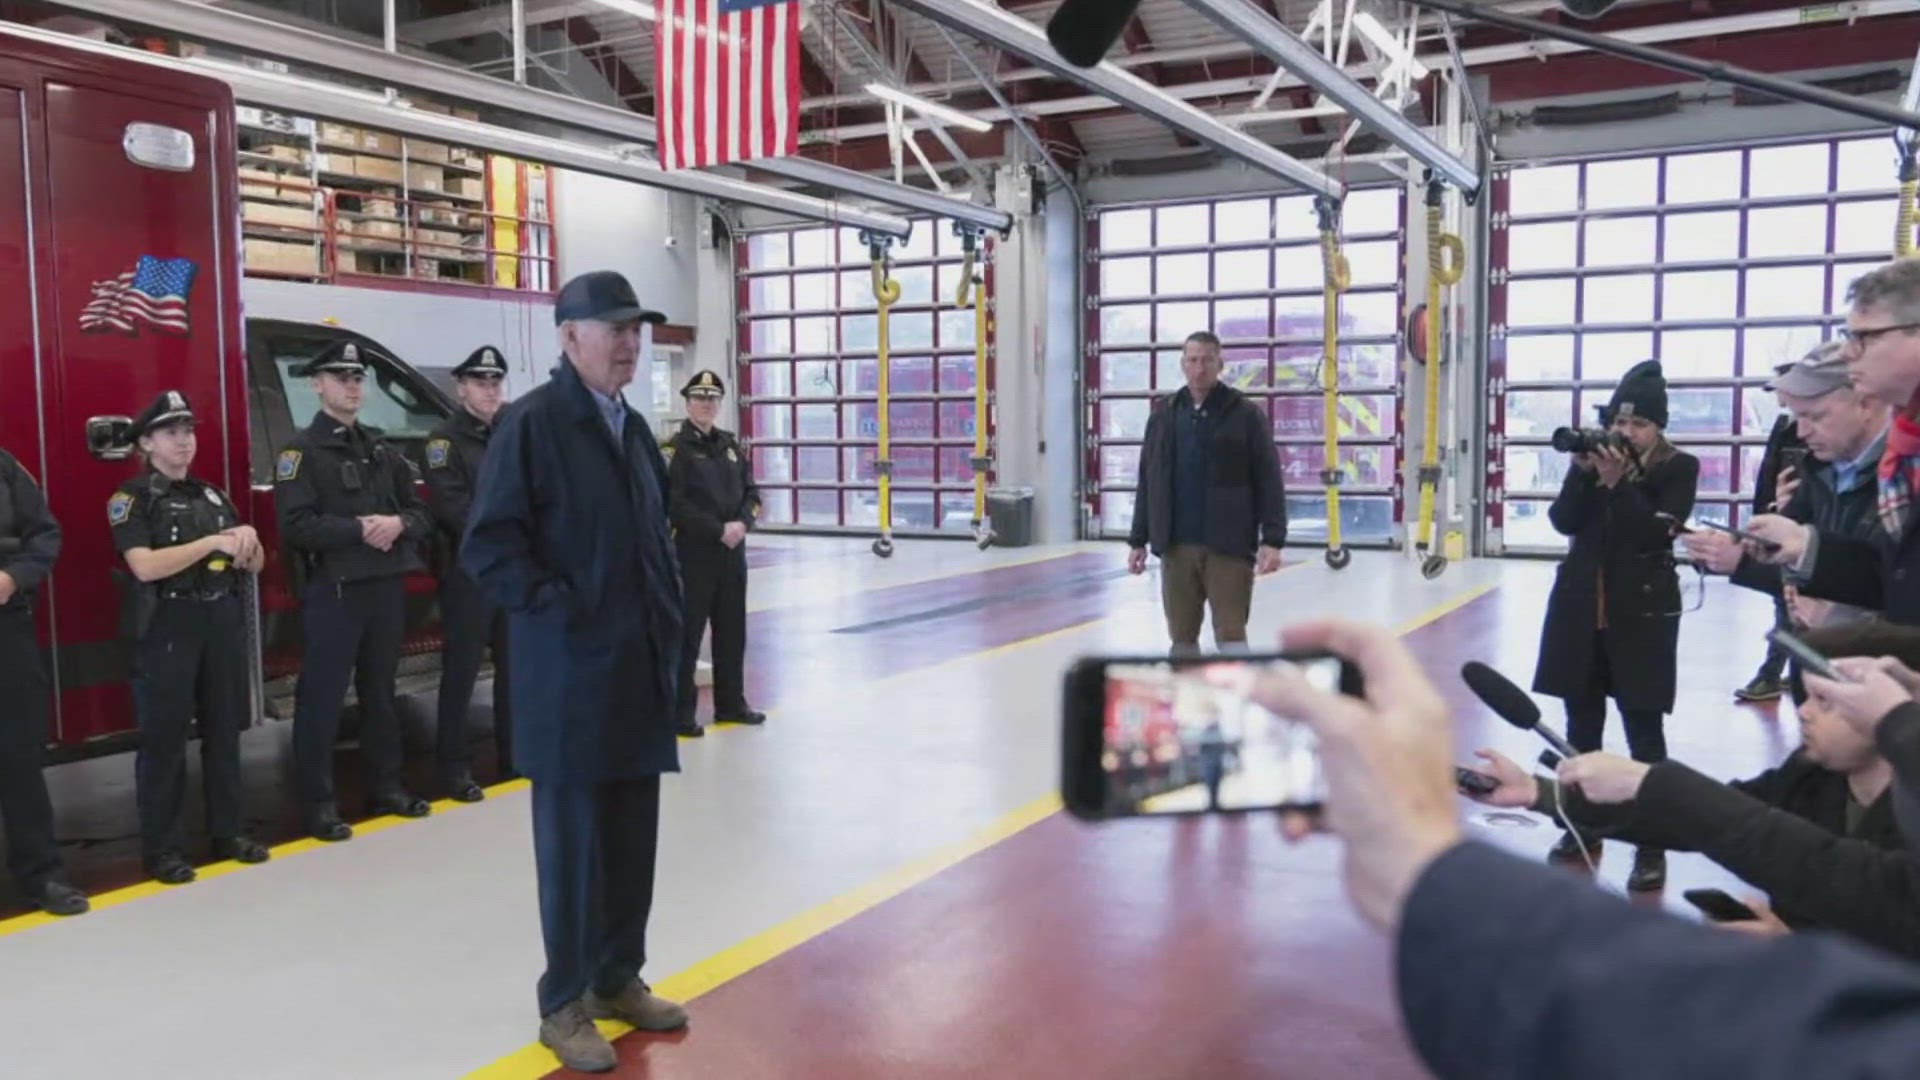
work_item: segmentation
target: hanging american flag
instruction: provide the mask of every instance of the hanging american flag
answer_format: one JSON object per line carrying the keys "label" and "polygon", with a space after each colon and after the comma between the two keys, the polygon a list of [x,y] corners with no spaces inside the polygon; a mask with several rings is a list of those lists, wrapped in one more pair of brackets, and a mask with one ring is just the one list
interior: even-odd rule
{"label": "hanging american flag", "polygon": [[796,0],[658,0],[659,28],[656,37],[656,115],[661,165],[670,170],[797,154],[800,92],[800,3]]}
{"label": "hanging american flag", "polygon": [[141,255],[134,269],[115,277],[95,282],[92,288],[92,298],[80,314],[81,329],[88,332],[115,331],[134,334],[137,326],[143,324],[162,332],[185,335],[190,329],[187,301],[197,270],[191,258],[163,259]]}

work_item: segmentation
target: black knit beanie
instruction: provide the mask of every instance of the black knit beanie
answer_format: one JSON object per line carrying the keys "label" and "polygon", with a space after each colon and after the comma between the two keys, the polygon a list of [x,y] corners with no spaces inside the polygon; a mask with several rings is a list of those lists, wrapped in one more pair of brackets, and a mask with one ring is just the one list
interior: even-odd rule
{"label": "black knit beanie", "polygon": [[1610,401],[1599,413],[1603,424],[1610,425],[1618,415],[1629,415],[1644,418],[1664,429],[1669,419],[1667,386],[1660,362],[1656,360],[1648,360],[1637,364],[1627,372],[1615,390]]}

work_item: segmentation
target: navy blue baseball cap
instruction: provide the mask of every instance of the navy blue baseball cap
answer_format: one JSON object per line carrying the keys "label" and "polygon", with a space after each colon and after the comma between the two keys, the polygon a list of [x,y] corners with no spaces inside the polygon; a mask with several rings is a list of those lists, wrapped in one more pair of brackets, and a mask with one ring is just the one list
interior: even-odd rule
{"label": "navy blue baseball cap", "polygon": [[635,319],[656,324],[666,322],[665,314],[642,307],[629,281],[619,272],[602,270],[584,273],[567,282],[556,297],[554,316],[556,325],[575,320],[593,320],[607,322],[622,322]]}

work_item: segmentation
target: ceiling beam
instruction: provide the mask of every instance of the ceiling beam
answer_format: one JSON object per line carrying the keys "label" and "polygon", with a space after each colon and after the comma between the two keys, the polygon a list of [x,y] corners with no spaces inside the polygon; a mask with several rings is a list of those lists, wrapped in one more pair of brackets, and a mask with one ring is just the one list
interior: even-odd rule
{"label": "ceiling beam", "polygon": [[979,0],[892,0],[896,4],[981,41],[1026,56],[1028,60],[1126,105],[1272,176],[1316,194],[1339,195],[1343,186],[1320,170],[1309,168],[1290,156],[1224,124],[1109,62],[1081,69],[1060,58],[1039,26]]}
{"label": "ceiling beam", "polygon": [[[490,34],[511,35],[511,6],[506,3],[493,3],[467,12],[402,23],[397,30],[402,40],[421,45],[426,45]],[[606,14],[610,9],[594,0],[524,0],[524,24],[531,26],[561,21],[597,12]]]}

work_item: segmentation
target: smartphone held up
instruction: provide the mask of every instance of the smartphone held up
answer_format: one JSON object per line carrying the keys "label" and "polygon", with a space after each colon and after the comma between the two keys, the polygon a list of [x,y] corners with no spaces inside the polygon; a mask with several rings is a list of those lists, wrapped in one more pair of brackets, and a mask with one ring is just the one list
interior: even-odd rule
{"label": "smartphone held up", "polygon": [[1296,718],[1277,716],[1230,688],[1235,680],[1219,678],[1221,671],[1246,665],[1291,664],[1326,692],[1360,693],[1358,671],[1329,655],[1269,654],[1190,659],[1098,657],[1080,660],[1066,675],[1063,702],[1062,796],[1068,811],[1088,821],[1128,816],[1318,808],[1325,794],[1316,738],[1310,727]]}

